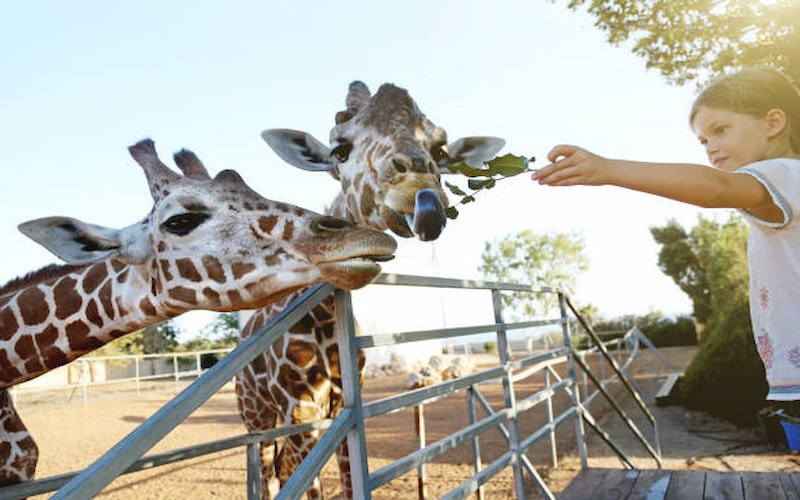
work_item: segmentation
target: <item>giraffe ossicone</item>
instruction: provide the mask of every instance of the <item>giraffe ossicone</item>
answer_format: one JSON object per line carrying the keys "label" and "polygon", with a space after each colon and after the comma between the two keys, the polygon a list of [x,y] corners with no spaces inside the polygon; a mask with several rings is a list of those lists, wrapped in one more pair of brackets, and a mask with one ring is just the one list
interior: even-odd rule
{"label": "giraffe ossicone", "polygon": [[261,307],[311,284],[324,281],[349,290],[366,285],[380,272],[380,262],[391,258],[397,243],[381,231],[264,198],[248,186],[235,171],[226,170],[211,178],[196,155],[184,149],[175,158],[184,175],[174,172],[159,160],[153,142],[147,139],[128,148],[145,173],[154,203],[151,211],[143,220],[122,229],[112,229],[61,216],[43,218],[21,224],[19,229],[69,264],[58,267],[51,266],[0,287],[0,485],[32,478],[39,451],[11,403],[8,388],[54,369],[125,334],[192,310],[231,311]]}
{"label": "giraffe ossicone", "polygon": [[[464,161],[477,166],[494,156],[506,144],[503,139],[492,137],[465,137],[449,142],[445,131],[425,117],[407,91],[392,84],[383,84],[373,96],[364,82],[351,82],[345,101],[346,109],[336,114],[329,147],[306,132],[287,129],[267,129],[261,135],[279,157],[299,169],[328,173],[339,182],[341,188],[326,213],[382,230],[389,230],[398,236],[428,241],[438,239],[446,223],[447,197],[441,185],[441,176],[448,164]],[[331,297],[325,300],[237,376],[236,388],[240,412],[249,432],[269,430],[279,424],[298,424],[337,416],[343,407],[337,340],[334,335],[335,312]],[[265,498],[273,497],[319,439],[319,430],[285,438],[279,451],[275,442],[262,442],[262,493]],[[295,295],[279,303],[274,303],[256,312],[242,329],[242,338],[246,338],[289,304]],[[346,442],[336,451],[345,498],[352,498]],[[310,499],[324,497],[319,480],[315,477],[307,494]],[[361,377],[363,382],[364,355],[359,351]]]}

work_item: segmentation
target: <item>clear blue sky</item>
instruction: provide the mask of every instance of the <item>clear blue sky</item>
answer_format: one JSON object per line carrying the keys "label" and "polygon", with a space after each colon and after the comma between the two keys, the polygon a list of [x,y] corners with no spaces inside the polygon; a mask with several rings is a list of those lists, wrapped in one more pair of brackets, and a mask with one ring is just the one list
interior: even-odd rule
{"label": "clear blue sky", "polygon": [[[305,129],[325,142],[335,113],[342,107],[348,82],[358,78],[374,89],[385,81],[406,87],[430,119],[447,129],[452,139],[466,135],[499,135],[508,141],[506,151],[543,158],[550,147],[559,142],[577,143],[603,154],[649,160],[704,162],[704,156],[685,119],[695,89],[671,87],[625,47],[610,47],[587,15],[567,10],[565,1],[413,1],[399,3],[337,2],[15,2],[5,7],[0,23],[0,155],[2,206],[0,213],[0,282],[55,260],[15,229],[21,221],[49,215],[68,215],[99,224],[122,228],[147,214],[151,203],[142,172],[127,155],[126,146],[144,137],[152,137],[164,159],[183,146],[194,149],[212,171],[234,167],[261,194],[320,211],[336,191],[336,184],[325,175],[302,172],[283,164],[258,137],[261,129],[279,127]],[[694,223],[698,209],[610,187],[561,189],[544,188],[522,177],[507,181],[466,207],[435,244],[441,274],[450,277],[475,277],[484,241],[523,229],[574,231],[584,234],[592,268],[580,279],[576,302],[596,304],[606,316],[657,309],[669,313],[690,311],[689,300],[656,268],[657,250],[647,228],[675,217],[686,225]],[[430,252],[422,243],[405,242],[409,252]]]}

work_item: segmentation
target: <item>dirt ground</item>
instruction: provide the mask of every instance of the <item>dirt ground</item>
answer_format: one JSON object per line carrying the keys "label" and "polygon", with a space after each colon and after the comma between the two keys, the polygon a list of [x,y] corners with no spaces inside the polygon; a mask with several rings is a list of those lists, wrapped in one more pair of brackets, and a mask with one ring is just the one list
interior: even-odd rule
{"label": "dirt ground", "polygon": [[[170,399],[179,389],[171,381],[142,392],[141,398],[124,391],[90,393],[89,404],[82,405],[78,394],[68,403],[64,394],[55,394],[43,401],[26,396],[17,406],[42,451],[36,476],[41,478],[81,469],[90,464]],[[671,368],[666,367],[651,354],[644,354],[631,366],[635,379],[657,419],[664,468],[769,471],[800,471],[800,458],[785,451],[773,450],[765,442],[759,429],[740,429],[719,420],[677,407],[655,407],[653,397]],[[124,476],[110,484],[99,496],[108,499],[245,498],[246,461],[244,447]],[[244,430],[237,413],[233,387],[229,384],[157,445],[150,453],[164,451],[241,434]],[[368,420],[366,425],[370,471],[376,470],[416,449],[417,440],[412,409]],[[545,439],[533,447],[528,456],[553,492],[560,492],[579,470],[574,424],[570,421],[560,427],[556,434],[558,465],[552,467],[549,440]],[[471,446],[464,444],[427,465],[428,493],[431,498],[441,496],[472,475]],[[466,397],[459,393],[425,407],[428,444],[467,424]],[[631,433],[599,396],[589,409],[638,468],[656,468],[656,463],[635,440]],[[417,475],[413,471],[372,492],[375,499],[417,497]],[[622,467],[614,453],[587,428],[589,466]],[[367,380],[363,399],[369,401],[402,392],[403,376]],[[484,466],[502,454],[506,446],[499,432],[490,429],[479,441]],[[505,470],[486,486],[487,498],[513,498],[513,473]],[[612,391],[647,437],[652,435],[651,428],[619,384],[613,384]],[[546,421],[546,406],[538,405],[520,417],[520,435],[527,436]],[[322,479],[327,496],[336,498],[340,491],[337,469],[333,459],[323,470]],[[661,352],[681,371],[696,352],[694,348],[671,348]],[[537,391],[544,383],[540,373],[531,380],[514,385],[519,398]],[[502,386],[485,386],[482,391],[495,409],[503,402]],[[569,403],[564,395],[553,400],[557,413]],[[526,485],[532,499],[540,497],[531,482]]]}

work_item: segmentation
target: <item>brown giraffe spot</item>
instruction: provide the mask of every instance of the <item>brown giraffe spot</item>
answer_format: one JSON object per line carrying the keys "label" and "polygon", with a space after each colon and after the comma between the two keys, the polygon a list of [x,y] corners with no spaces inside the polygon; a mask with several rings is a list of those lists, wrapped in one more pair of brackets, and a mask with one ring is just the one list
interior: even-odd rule
{"label": "brown giraffe spot", "polygon": [[[12,450],[10,442],[3,441],[5,442],[0,442],[0,466],[4,466],[11,458],[11,450]],[[19,481],[18,477],[10,471],[4,470],[0,470],[0,481],[2,481],[2,484],[11,483]]]}
{"label": "brown giraffe spot", "polygon": [[314,359],[317,354],[315,344],[293,339],[289,343],[286,355],[289,360],[296,365],[301,367],[305,367]]}
{"label": "brown giraffe spot", "polygon": [[[292,418],[294,422],[311,422],[319,419],[318,411],[314,407],[307,405],[298,405],[293,408],[292,413]],[[301,400],[308,400],[308,397],[302,397]]]}
{"label": "brown giraffe spot", "polygon": [[69,361],[65,353],[58,349],[54,347],[49,348],[41,351],[42,358],[47,366],[52,367],[56,367],[65,364]]}
{"label": "brown giraffe spot", "polygon": [[32,337],[27,335],[21,337],[16,343],[14,348],[16,353],[21,359],[25,359],[32,356],[36,355],[36,351],[34,347],[34,342]]}
{"label": "brown giraffe spot", "polygon": [[355,184],[356,189],[359,189],[362,183],[364,172],[358,172],[355,176],[353,182],[354,186]]}
{"label": "brown giraffe spot", "polygon": [[339,358],[338,345],[334,344],[327,347],[325,354],[329,361],[330,371],[332,376],[334,375],[338,376],[340,372],[339,371]]}
{"label": "brown giraffe spot", "polygon": [[287,340],[284,336],[280,336],[272,345],[271,347],[274,354],[276,358],[282,358]]}
{"label": "brown giraffe spot", "polygon": [[109,332],[109,335],[113,338],[118,338],[129,333],[128,331],[124,330],[114,329]]}
{"label": "brown giraffe spot", "polygon": [[59,335],[59,331],[54,325],[50,325],[33,337],[40,352],[40,353],[44,352],[46,349],[54,345]]}
{"label": "brown giraffe spot", "polygon": [[99,313],[99,312],[96,300],[94,299],[90,299],[86,307],[85,312],[86,318],[94,325],[98,327],[102,326],[103,320]]}
{"label": "brown giraffe spot", "polygon": [[34,358],[25,362],[25,368],[28,374],[31,375],[39,373],[45,370],[38,358]]}
{"label": "brown giraffe spot", "polygon": [[204,256],[202,259],[203,264],[210,279],[220,284],[225,283],[226,279],[224,270],[219,260],[212,256]]}
{"label": "brown giraffe spot", "polygon": [[209,287],[205,287],[202,291],[203,295],[208,303],[209,303],[213,306],[217,306],[221,303],[220,299],[220,295],[214,290]]}
{"label": "brown giraffe spot", "polygon": [[119,315],[122,316],[126,316],[129,312],[123,301],[122,297],[116,297],[115,301],[117,306],[117,310],[119,311]]}
{"label": "brown giraffe spot", "polygon": [[83,352],[95,349],[101,347],[104,343],[98,339],[89,335],[91,330],[84,322],[79,320],[67,325],[65,331],[70,347],[74,351]]}
{"label": "brown giraffe spot", "polygon": [[360,208],[362,215],[369,216],[375,211],[376,207],[374,199],[374,192],[369,185],[365,185],[361,193]]}
{"label": "brown giraffe spot", "polygon": [[164,259],[160,259],[159,262],[161,269],[163,275],[166,280],[169,281],[173,280],[173,276],[169,270],[170,266],[170,262],[168,260]]}
{"label": "brown giraffe spot", "polygon": [[15,367],[11,363],[8,356],[8,352],[4,349],[0,349],[0,381],[7,383],[10,383],[22,377],[22,373]]}
{"label": "brown giraffe spot", "polygon": [[255,270],[256,266],[251,263],[243,263],[237,262],[232,264],[232,270],[234,278],[238,280],[243,276]]}
{"label": "brown giraffe spot", "polygon": [[291,241],[291,240],[293,236],[294,229],[294,225],[293,221],[290,220],[285,222],[282,237],[284,241]]}
{"label": "brown giraffe spot", "polygon": [[122,270],[128,266],[124,263],[120,261],[112,258],[110,262],[113,270],[118,273]]}
{"label": "brown giraffe spot", "polygon": [[305,314],[296,324],[289,328],[289,332],[296,333],[305,333],[311,331],[315,327],[316,323],[315,318],[309,314]]}
{"label": "brown giraffe spot", "polygon": [[150,316],[154,316],[158,313],[155,308],[151,302],[146,296],[140,300],[139,304],[139,308],[145,315]]}
{"label": "brown giraffe spot", "polygon": [[281,407],[285,407],[288,402],[282,390],[277,386],[270,386],[270,392],[274,401]]}
{"label": "brown giraffe spot", "polygon": [[251,331],[255,331],[261,328],[265,323],[265,319],[263,315],[261,314],[257,314],[253,316],[251,322],[250,320],[251,326]]}
{"label": "brown giraffe spot", "polygon": [[167,248],[167,246],[166,244],[163,240],[159,242],[157,246],[157,250],[160,252],[164,252]]}
{"label": "brown giraffe spot", "polygon": [[26,430],[26,428],[21,420],[18,416],[13,416],[15,417],[7,418],[3,423],[3,430],[9,433],[21,432]]}
{"label": "brown giraffe spot", "polygon": [[99,263],[90,267],[88,271],[84,276],[82,282],[82,287],[85,293],[89,294],[97,288],[107,276],[108,272],[105,263]]}
{"label": "brown giraffe spot", "polygon": [[229,300],[232,304],[239,304],[244,301],[243,300],[240,293],[236,290],[231,290],[226,293],[228,294],[227,295]]}
{"label": "brown giraffe spot", "polygon": [[328,304],[326,299],[325,303],[321,303],[314,307],[312,311],[315,318],[318,323],[321,323],[329,321],[333,319],[331,312],[326,306],[330,307],[333,304]]}
{"label": "brown giraffe spot", "polygon": [[0,339],[7,340],[11,338],[16,332],[19,326],[16,316],[13,313],[9,307],[4,309],[0,310]]}
{"label": "brown giraffe spot", "polygon": [[39,324],[47,319],[50,311],[44,293],[37,288],[31,288],[21,293],[17,298],[17,302],[23,321],[26,325],[34,325]]}
{"label": "brown giraffe spot", "polygon": [[176,259],[176,263],[180,276],[193,282],[198,282],[202,281],[202,276],[200,275],[191,259],[187,258],[182,258],[177,260]]}
{"label": "brown giraffe spot", "polygon": [[124,283],[127,279],[129,272],[128,268],[124,270],[124,271],[117,276],[117,282],[120,283]]}
{"label": "brown giraffe spot", "polygon": [[79,310],[82,304],[82,299],[75,289],[77,281],[70,277],[63,277],[56,285],[53,290],[54,297],[56,304],[56,317],[63,320],[70,316]]}
{"label": "brown giraffe spot", "polygon": [[294,395],[293,387],[301,380],[301,376],[295,369],[291,367],[287,364],[280,365],[278,376],[279,385],[287,389],[290,394]]}
{"label": "brown giraffe spot", "polygon": [[197,304],[196,292],[192,289],[181,286],[177,286],[168,290],[168,294],[171,298],[185,303],[192,304]]}
{"label": "brown giraffe spot", "polygon": [[266,363],[262,354],[253,359],[250,365],[255,373],[266,373]]}
{"label": "brown giraffe spot", "polygon": [[277,249],[275,252],[265,257],[265,262],[268,267],[272,268],[278,266],[281,261],[281,256],[286,252],[282,249]]}
{"label": "brown giraffe spot", "polygon": [[333,323],[327,323],[323,325],[322,325],[320,329],[326,338],[330,339],[331,337],[332,339],[335,334],[335,328]]}
{"label": "brown giraffe spot", "polygon": [[107,317],[114,317],[113,305],[111,295],[112,289],[111,280],[107,280],[104,284],[100,289],[98,293],[98,298],[100,301]]}
{"label": "brown giraffe spot", "polygon": [[348,208],[352,214],[358,214],[358,207],[356,198],[354,194],[352,193],[351,193],[347,195],[346,199]]}
{"label": "brown giraffe spot", "polygon": [[268,234],[272,234],[271,233],[278,221],[277,217],[273,215],[264,217],[260,217],[258,221],[259,227],[262,231]]}
{"label": "brown giraffe spot", "polygon": [[321,359],[319,359],[317,364],[307,371],[306,377],[309,384],[316,390],[320,390],[327,381],[328,380],[325,371],[324,366]]}

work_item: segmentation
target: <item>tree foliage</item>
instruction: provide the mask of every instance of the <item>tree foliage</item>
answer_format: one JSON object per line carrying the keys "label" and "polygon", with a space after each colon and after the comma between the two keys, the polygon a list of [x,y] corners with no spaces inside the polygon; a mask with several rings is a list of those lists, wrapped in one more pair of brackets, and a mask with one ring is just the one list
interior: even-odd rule
{"label": "tree foliage", "polygon": [[610,44],[633,41],[632,51],[646,60],[647,67],[657,69],[671,82],[679,84],[742,66],[770,65],[781,69],[796,80],[800,82],[800,2],[792,0],[570,0],[568,6],[573,9],[585,6],[589,14],[595,18],[595,25],[607,34]]}
{"label": "tree foliage", "polygon": [[[741,217],[733,215],[726,222],[717,222],[701,217],[696,225],[681,239],[678,225],[672,220],[660,235],[670,234],[677,237],[665,240],[659,258],[663,268],[680,285],[680,279],[693,274],[680,266],[696,265],[696,275],[701,276],[705,287],[686,287],[701,292],[701,298],[692,297],[693,303],[702,302],[706,326],[701,339],[700,350],[687,369],[679,385],[679,395],[684,405],[726,418],[737,423],[751,423],[759,409],[766,405],[765,398],[767,386],[763,367],[755,347],[749,313],[749,293],[746,248],[748,229]],[[670,248],[676,251],[665,252]]]}
{"label": "tree foliage", "polygon": [[178,345],[177,336],[179,332],[177,325],[170,320],[127,334],[99,349],[93,352],[93,356],[107,356],[137,354],[147,354],[173,352]]}
{"label": "tree foliage", "polygon": [[217,315],[212,321],[201,330],[200,334],[183,345],[184,349],[190,351],[230,348],[235,346],[238,340],[239,334],[239,321],[237,313],[223,313]]}
{"label": "tree foliage", "polygon": [[[556,287],[570,294],[574,292],[577,276],[588,268],[588,261],[584,253],[585,244],[582,237],[576,234],[551,232],[543,234],[537,234],[530,230],[524,230],[514,234],[508,235],[501,239],[485,243],[479,270],[487,280]],[[557,300],[555,294],[544,294],[540,297],[529,293],[503,294],[503,303],[511,307],[520,317],[528,317],[547,312],[551,309]]]}

